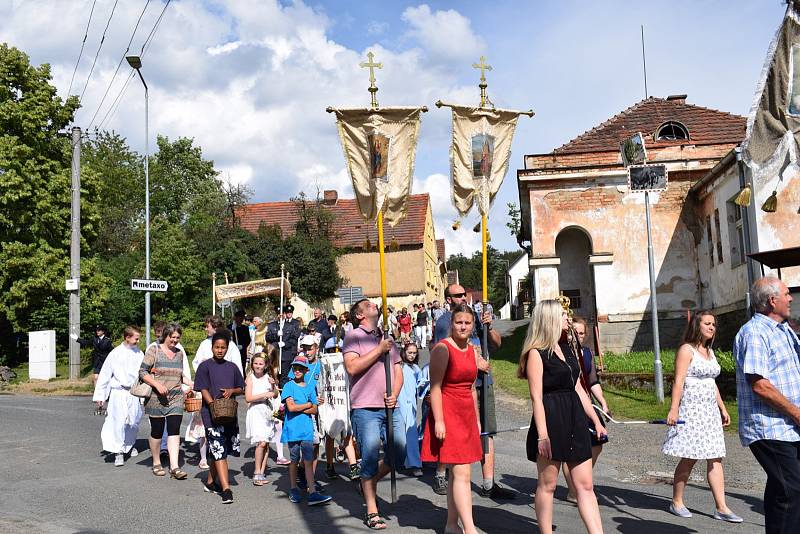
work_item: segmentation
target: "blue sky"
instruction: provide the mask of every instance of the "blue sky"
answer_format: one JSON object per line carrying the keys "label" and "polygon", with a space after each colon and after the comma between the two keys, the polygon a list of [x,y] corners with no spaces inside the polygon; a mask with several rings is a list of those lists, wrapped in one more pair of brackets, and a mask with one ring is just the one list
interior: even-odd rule
{"label": "blue sky", "polygon": [[[740,1],[605,2],[551,1],[529,2],[360,2],[352,1],[308,2],[173,0],[143,61],[143,72],[151,89],[151,133],[193,137],[226,177],[247,183],[255,192],[254,201],[282,200],[302,190],[335,188],[345,197],[352,196],[333,122],[324,107],[369,104],[367,72],[356,67],[370,49],[386,67],[377,73],[381,105],[427,105],[431,110],[423,116],[413,192],[431,192],[438,236],[447,239],[448,253],[477,251],[479,238],[469,230],[475,215],[456,233],[449,228],[454,215],[448,196],[449,113],[432,106],[437,99],[462,103],[478,103],[478,71],[470,67],[483,54],[494,69],[487,74],[490,96],[498,107],[535,110],[534,119],[521,118],[513,146],[509,172],[490,216],[493,244],[502,249],[517,248],[505,227],[506,202],[517,201],[516,175],[524,154],[548,152],[644,98],[639,26],[645,27],[649,95],[687,94],[690,103],[740,114],[747,114],[769,42],[780,24],[785,8],[780,0]],[[59,94],[66,94],[88,17],[91,0],[0,0],[0,36],[29,54],[33,63],[51,63]],[[87,127],[122,55],[146,0],[128,0],[118,4],[76,122]],[[139,151],[143,146],[141,87],[133,80],[103,127],[118,130]],[[80,88],[85,82],[113,1],[98,0],[76,79]],[[163,7],[163,0],[152,0],[131,47],[139,48]],[[128,73],[124,64],[108,94],[116,97]],[[110,101],[98,113],[104,116]]]}

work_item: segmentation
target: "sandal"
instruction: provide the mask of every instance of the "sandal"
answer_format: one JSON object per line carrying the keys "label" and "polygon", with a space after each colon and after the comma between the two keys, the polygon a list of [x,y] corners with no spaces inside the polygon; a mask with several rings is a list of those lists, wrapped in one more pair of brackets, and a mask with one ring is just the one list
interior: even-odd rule
{"label": "sandal", "polygon": [[181,468],[174,468],[176,469],[171,469],[169,473],[170,473],[171,478],[174,478],[178,480],[183,480],[187,478],[188,474],[180,469]]}
{"label": "sandal", "polygon": [[153,465],[151,471],[152,469],[152,473],[156,476],[165,476],[166,472],[160,464],[158,465]]}
{"label": "sandal", "polygon": [[382,519],[378,513],[367,513],[365,517],[364,524],[369,528],[373,530],[383,530],[387,528],[387,526],[383,518]]}

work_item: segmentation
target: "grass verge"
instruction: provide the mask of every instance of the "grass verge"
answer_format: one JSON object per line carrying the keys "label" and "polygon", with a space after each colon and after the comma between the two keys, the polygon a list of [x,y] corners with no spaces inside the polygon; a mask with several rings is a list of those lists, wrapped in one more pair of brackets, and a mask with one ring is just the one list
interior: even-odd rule
{"label": "grass verge", "polygon": [[[662,419],[666,417],[670,404],[670,396],[666,394],[664,403],[658,403],[652,392],[614,388],[604,384],[604,395],[615,419],[640,420]],[[492,367],[496,386],[517,397],[525,400],[529,399],[528,381],[517,378],[516,374],[519,357],[524,340],[527,326],[520,326],[510,336],[504,337],[501,348],[492,355]],[[623,354],[610,354],[605,356],[606,369],[610,372],[636,372],[643,373],[652,372],[653,352],[638,352]],[[731,417],[731,424],[727,429],[735,431],[738,419],[737,405],[735,401],[726,401],[725,405]],[[664,372],[674,372],[674,360],[675,350],[666,350],[661,353],[664,364]],[[733,373],[733,362],[730,353],[718,353],[716,357],[725,371],[728,364]]]}

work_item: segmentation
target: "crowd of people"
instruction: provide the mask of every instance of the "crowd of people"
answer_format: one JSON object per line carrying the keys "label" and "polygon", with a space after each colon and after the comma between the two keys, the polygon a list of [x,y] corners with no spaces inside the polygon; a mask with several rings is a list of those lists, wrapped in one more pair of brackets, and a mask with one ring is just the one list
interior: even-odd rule
{"label": "crowd of people", "polygon": [[[421,476],[423,463],[436,467],[432,491],[448,496],[444,532],[477,533],[472,513],[471,464],[482,463],[481,497],[512,500],[518,495],[494,481],[494,436],[497,432],[493,383],[489,355],[502,344],[490,309],[468,306],[464,288],[454,283],[445,290],[446,309],[436,301],[382,316],[379,306],[365,297],[338,317],[314,309],[314,319],[304,326],[293,316],[294,308],[286,304],[270,324],[255,316],[247,325],[242,311],[228,327],[216,315],[204,318],[207,339],[200,344],[191,364],[180,342],[183,331],[179,324],[156,324],[157,341],[141,352],[139,328],[128,326],[119,345],[103,355],[109,344],[106,329],[97,327],[94,400],[107,414],[101,433],[103,449],[114,456],[114,465],[123,466],[126,457],[138,455],[135,445],[141,416],[148,415],[153,476],[185,480],[188,474],[179,466],[180,431],[185,407],[192,401],[201,403],[186,426],[185,441],[198,443],[201,469],[209,469],[202,487],[228,503],[233,502],[226,457],[241,453],[240,432],[235,399],[242,396],[248,405],[244,436],[255,449],[252,484],[265,485],[271,446],[276,449],[276,465],[288,465],[290,485],[286,490],[291,503],[324,504],[332,501],[316,481],[320,444],[324,442],[327,477],[338,478],[334,461],[340,454],[348,463],[347,478],[354,482],[365,502],[364,524],[374,530],[387,529],[386,518],[377,510],[377,483],[394,469],[403,469],[411,476]],[[544,534],[553,532],[553,497],[561,470],[588,533],[603,532],[601,513],[594,491],[592,469],[608,439],[609,410],[598,376],[594,355],[584,344],[588,325],[557,298],[536,303],[519,359],[518,376],[528,382],[532,412],[526,443],[527,458],[536,465],[537,483],[534,501],[537,525]],[[764,500],[767,533],[792,533],[800,516],[800,341],[789,325],[791,295],[781,280],[764,276],[750,288],[754,316],[741,328],[734,342],[740,437],[767,474]],[[726,504],[722,460],[726,455],[723,429],[731,420],[714,379],[721,372],[713,348],[717,324],[713,312],[700,311],[692,315],[676,355],[675,376],[662,453],[678,458],[669,512],[684,519],[692,516],[683,494],[695,462],[706,460],[708,481],[716,506],[713,519],[734,523],[743,522]],[[319,387],[325,353],[339,353],[348,379],[349,418],[346,436],[325,435],[316,416],[326,401]],[[419,366],[420,350],[430,346],[430,363]],[[170,468],[161,467],[161,449],[166,448]]]}

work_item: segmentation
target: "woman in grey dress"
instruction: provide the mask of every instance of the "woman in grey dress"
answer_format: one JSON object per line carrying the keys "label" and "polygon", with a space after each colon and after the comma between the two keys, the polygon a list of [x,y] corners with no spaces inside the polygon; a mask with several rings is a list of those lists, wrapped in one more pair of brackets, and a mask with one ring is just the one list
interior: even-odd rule
{"label": "woman in grey dress", "polygon": [[[674,474],[673,497],[669,509],[674,515],[687,518],[693,516],[683,503],[684,490],[696,461],[704,458],[707,462],[707,479],[716,504],[714,519],[737,523],[743,520],[727,507],[725,499],[723,470],[721,460],[726,454],[723,427],[730,424],[730,417],[722,400],[715,379],[721,371],[711,348],[716,330],[716,318],[710,311],[699,311],[691,318],[683,337],[682,343],[676,355],[675,376],[672,392],[671,406],[667,418],[669,427],[662,449],[662,453],[680,458]],[[675,424],[680,419],[685,423]]]}

